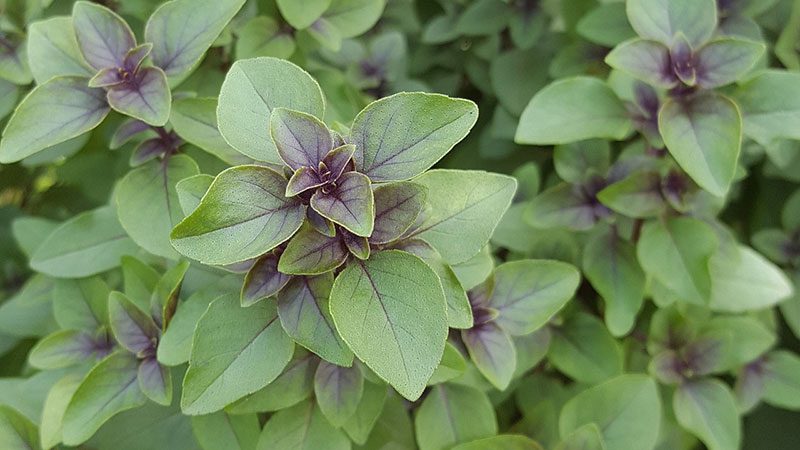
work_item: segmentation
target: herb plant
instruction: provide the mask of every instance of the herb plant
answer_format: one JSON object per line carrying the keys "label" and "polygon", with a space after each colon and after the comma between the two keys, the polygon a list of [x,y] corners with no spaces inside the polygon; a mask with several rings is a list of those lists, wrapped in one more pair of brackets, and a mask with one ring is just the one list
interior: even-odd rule
{"label": "herb plant", "polygon": [[134,1],[0,0],[0,262],[0,449],[236,449],[605,450],[795,448],[798,436],[792,424],[800,407],[800,297],[795,293],[800,257],[800,157],[800,59],[796,48],[800,0],[138,0]]}

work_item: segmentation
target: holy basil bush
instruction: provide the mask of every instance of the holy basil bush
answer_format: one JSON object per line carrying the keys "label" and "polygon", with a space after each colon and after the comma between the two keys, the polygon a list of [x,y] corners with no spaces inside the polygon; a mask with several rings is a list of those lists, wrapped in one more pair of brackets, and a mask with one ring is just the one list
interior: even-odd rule
{"label": "holy basil bush", "polygon": [[790,414],[766,407],[800,410],[800,297],[795,291],[800,260],[800,65],[800,0],[177,0],[101,1],[0,0],[0,262],[0,448],[315,450],[319,449],[730,450],[797,441]]}

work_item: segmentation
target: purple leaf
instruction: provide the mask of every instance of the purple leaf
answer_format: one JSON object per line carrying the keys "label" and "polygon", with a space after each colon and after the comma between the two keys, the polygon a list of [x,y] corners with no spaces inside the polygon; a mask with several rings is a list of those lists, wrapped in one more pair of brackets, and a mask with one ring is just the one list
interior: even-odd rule
{"label": "purple leaf", "polygon": [[492,275],[489,278],[471,290],[467,293],[470,304],[473,310],[483,307],[488,307],[490,303],[490,300],[493,294],[494,286],[494,279]]}
{"label": "purple leaf", "polygon": [[94,337],[88,332],[77,330],[61,330],[47,336],[38,342],[30,352],[29,361],[33,367],[41,369],[56,369],[76,365],[84,362],[95,354],[98,347]]}
{"label": "purple leaf", "polygon": [[364,381],[362,373],[358,366],[344,367],[322,361],[319,365],[315,374],[314,386],[315,396],[321,411],[334,427],[341,427],[356,412],[363,393]]}
{"label": "purple leaf", "polygon": [[85,59],[93,69],[100,70],[110,68],[122,67],[127,52],[136,45],[134,34],[126,22],[118,15],[112,11],[100,5],[84,1],[75,2],[72,17],[75,33],[79,47]]}
{"label": "purple leaf", "polygon": [[141,355],[150,352],[155,352],[155,344],[159,335],[159,331],[154,321],[134,304],[123,294],[119,292],[112,292],[109,297],[109,313],[111,328],[116,339],[122,346],[134,354]]}
{"label": "purple leaf", "polygon": [[699,49],[696,55],[697,77],[698,86],[704,89],[711,89],[732,83],[747,73],[756,63],[763,54],[765,49],[764,44],[736,38],[725,38],[710,42]]}
{"label": "purple leaf", "polygon": [[306,213],[307,218],[310,225],[316,230],[320,233],[325,235],[329,237],[334,237],[336,234],[336,230],[334,224],[330,221],[318,213],[312,208],[307,208]]}
{"label": "purple leaf", "polygon": [[303,112],[282,108],[275,108],[271,113],[269,126],[272,139],[282,160],[293,170],[297,170],[304,166],[316,169],[321,161],[333,149],[333,137],[325,124],[315,117]]}
{"label": "purple leaf", "polygon": [[[322,162],[325,165],[320,165],[319,173],[321,178],[324,180],[336,180],[340,177],[347,167],[348,163],[351,161],[355,151],[355,146],[351,144],[343,145],[333,149],[325,156]],[[323,171],[323,167],[327,170]]]}
{"label": "purple leaf", "polygon": [[291,197],[320,186],[324,184],[317,175],[317,172],[311,167],[304,166],[297,169],[288,181],[285,194],[287,197]]}
{"label": "purple leaf", "polygon": [[[149,125],[137,119],[128,119],[118,127],[111,139],[109,146],[112,150],[121,147],[140,134],[151,130]],[[147,134],[151,135],[154,133],[149,133]]]}
{"label": "purple leaf", "polygon": [[503,390],[507,388],[513,376],[516,366],[516,352],[513,342],[506,332],[493,322],[488,322],[470,329],[462,331],[462,338],[472,360],[481,373],[498,389]]}
{"label": "purple leaf", "polygon": [[658,41],[639,39],[633,39],[622,43],[613,49],[604,60],[612,67],[627,73],[638,79],[662,88],[672,88],[677,84],[678,80],[673,70],[669,49]]}
{"label": "purple leaf", "polygon": [[156,403],[166,406],[170,405],[172,400],[172,383],[169,368],[158,363],[156,358],[153,356],[143,359],[139,365],[137,376],[139,386],[144,394]]}
{"label": "purple leaf", "polygon": [[377,187],[374,191],[375,211],[375,223],[373,232],[369,239],[371,243],[384,244],[393,241],[401,237],[414,223],[425,205],[426,190],[424,186],[410,182],[398,182]]}
{"label": "purple leaf", "polygon": [[152,138],[142,142],[136,147],[131,155],[130,162],[131,166],[136,167],[165,154],[169,148],[166,146],[161,138]]}
{"label": "purple leaf", "polygon": [[311,226],[304,225],[291,239],[280,258],[278,268],[281,273],[296,275],[314,275],[324,273],[339,267],[346,260],[348,252],[344,245],[339,237],[329,237],[318,232]]}
{"label": "purple leaf", "polygon": [[164,126],[169,118],[171,102],[171,95],[166,76],[162,70],[156,67],[147,67],[139,70],[130,78],[125,83],[112,87],[107,94],[107,99],[110,106],[118,112],[135,118],[154,126]]}
{"label": "purple leaf", "polygon": [[276,295],[289,281],[292,277],[278,271],[278,256],[271,253],[260,258],[250,269],[245,277],[241,292],[241,302],[242,306],[249,306],[259,301]]}
{"label": "purple leaf", "polygon": [[152,43],[145,43],[131,49],[126,54],[123,63],[122,68],[131,72],[136,72],[139,68],[144,60],[150,53],[153,47]]}
{"label": "purple leaf", "polygon": [[372,233],[374,225],[374,202],[370,179],[365,175],[355,172],[347,172],[340,177],[335,186],[326,192],[324,187],[316,191],[311,199],[310,204],[319,214],[340,225],[357,235],[367,237]]}
{"label": "purple leaf", "polygon": [[360,259],[365,260],[369,258],[370,250],[369,242],[367,238],[355,235],[344,229],[340,230],[342,240],[349,251],[355,256]]}
{"label": "purple leaf", "polygon": [[672,62],[673,70],[676,76],[685,84],[689,86],[695,86],[697,79],[693,51],[686,37],[680,32],[676,37],[674,42],[670,50],[670,55]]}
{"label": "purple leaf", "polygon": [[93,77],[88,81],[88,86],[93,88],[108,87],[118,85],[124,82],[125,80],[121,78],[120,69],[115,67],[107,68],[101,70]]}

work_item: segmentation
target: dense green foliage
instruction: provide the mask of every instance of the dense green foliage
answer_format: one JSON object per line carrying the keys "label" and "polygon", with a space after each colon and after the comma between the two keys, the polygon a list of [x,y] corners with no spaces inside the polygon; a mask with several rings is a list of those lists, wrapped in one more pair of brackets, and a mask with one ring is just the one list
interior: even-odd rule
{"label": "dense green foliage", "polygon": [[477,450],[718,450],[795,448],[800,403],[800,195],[800,0],[0,0],[0,445],[0,449],[273,450],[364,449]]}

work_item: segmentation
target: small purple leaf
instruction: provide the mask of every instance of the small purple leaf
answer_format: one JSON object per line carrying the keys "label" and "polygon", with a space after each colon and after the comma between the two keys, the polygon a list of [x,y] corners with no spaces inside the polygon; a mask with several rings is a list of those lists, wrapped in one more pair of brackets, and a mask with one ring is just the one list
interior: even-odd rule
{"label": "small purple leaf", "polygon": [[[325,180],[336,180],[340,177],[347,167],[348,163],[351,161],[355,151],[355,146],[351,144],[346,144],[333,149],[325,156],[322,162],[324,166],[321,165],[319,172],[321,178]],[[327,173],[320,169],[323,167],[326,169]]]}
{"label": "small purple leaf", "polygon": [[316,230],[320,233],[326,236],[330,237],[334,237],[336,234],[336,230],[334,224],[329,220],[322,216],[318,213],[312,208],[307,208],[306,213],[307,218],[310,225]]}
{"label": "small purple leaf", "polygon": [[126,53],[122,68],[131,72],[136,72],[150,53],[153,47],[152,43],[145,43],[131,49]]}
{"label": "small purple leaf", "polygon": [[374,190],[375,212],[375,222],[374,229],[369,239],[371,243],[384,244],[400,238],[414,223],[424,206],[427,192],[424,186],[410,182],[399,182],[379,186]]}
{"label": "small purple leaf", "polygon": [[120,75],[120,70],[115,67],[100,70],[96,75],[89,80],[88,86],[93,88],[108,87],[118,85],[124,82]]}
{"label": "small purple leaf", "polygon": [[79,1],[74,4],[72,17],[75,33],[80,50],[88,64],[98,71],[104,69],[122,67],[126,53],[136,45],[134,34],[126,22],[118,15],[106,7],[85,1]]}
{"label": "small purple leaf", "polygon": [[660,42],[636,38],[622,43],[613,49],[605,58],[606,63],[612,67],[629,74],[638,79],[662,88],[672,88],[679,82],[673,70],[669,49]]}
{"label": "small purple leaf", "polygon": [[171,404],[172,398],[172,383],[169,368],[158,363],[156,358],[154,356],[143,359],[139,365],[137,376],[139,386],[144,394],[153,401],[161,405],[167,406]]}
{"label": "small purple leaf", "polygon": [[[136,119],[128,119],[118,127],[111,139],[109,146],[112,150],[117,149],[124,145],[140,134],[151,130],[150,125]],[[152,132],[147,135],[154,135]]]}
{"label": "small purple leaf", "polygon": [[695,86],[697,79],[693,51],[689,42],[683,33],[678,33],[670,50],[670,54],[673,70],[675,74],[682,82],[688,86]]}
{"label": "small purple leaf", "polygon": [[134,304],[123,294],[119,292],[112,292],[109,297],[109,315],[111,328],[116,339],[124,348],[137,355],[150,351],[155,352],[155,343],[159,335],[159,331],[154,321]]}
{"label": "small purple leaf", "polygon": [[325,192],[325,187],[316,191],[312,197],[310,203],[311,207],[323,216],[340,225],[357,235],[365,237],[369,237],[373,230],[374,224],[374,200],[370,180],[367,176],[356,172],[346,172],[338,180],[336,186],[331,188],[329,192]]}
{"label": "small purple leaf", "polygon": [[369,242],[367,238],[355,235],[343,228],[341,231],[342,240],[347,248],[353,255],[362,260],[365,260],[369,258],[370,250]]}
{"label": "small purple leaf", "polygon": [[319,365],[315,374],[314,386],[315,396],[320,409],[331,424],[335,427],[341,427],[356,411],[363,393],[364,381],[362,373],[358,366],[343,367],[323,361]]}
{"label": "small purple leaf", "polygon": [[765,48],[764,44],[743,39],[725,38],[709,42],[699,49],[696,55],[697,75],[697,85],[704,89],[711,89],[729,84],[740,78],[750,70],[764,53]]}
{"label": "small purple leaf", "polygon": [[278,271],[278,256],[271,253],[260,258],[250,269],[245,277],[241,292],[241,305],[247,307],[263,299],[266,299],[275,295],[287,284],[292,277]]}
{"label": "small purple leaf", "polygon": [[76,365],[86,361],[95,354],[97,347],[93,336],[88,332],[77,330],[61,330],[47,336],[39,341],[30,352],[29,361],[32,366],[39,369],[56,369]]}
{"label": "small purple leaf", "polygon": [[334,269],[344,263],[348,255],[347,250],[339,237],[329,237],[317,232],[312,226],[304,225],[289,242],[279,261],[278,269],[281,273],[296,275],[314,275],[324,273]]}
{"label": "small purple leaf", "polygon": [[493,322],[489,322],[462,331],[462,338],[472,360],[481,373],[496,387],[501,390],[505,390],[510,383],[516,367],[516,353],[514,345],[509,335]]}
{"label": "small purple leaf", "polygon": [[489,278],[471,290],[467,293],[470,305],[473,310],[481,308],[485,308],[489,307],[491,297],[492,297],[494,289],[494,279],[492,275]]}
{"label": "small purple leaf", "polygon": [[160,68],[154,67],[147,67],[139,70],[125,83],[112,87],[107,94],[107,99],[110,106],[118,112],[135,118],[154,126],[164,126],[169,118],[171,102],[171,95],[166,76]]}
{"label": "small purple leaf", "polygon": [[165,154],[168,149],[164,144],[163,140],[159,138],[152,138],[142,142],[136,147],[131,155],[130,162],[131,166],[136,167]]}
{"label": "small purple leaf", "polygon": [[269,126],[272,139],[282,160],[295,171],[304,166],[316,169],[325,156],[333,149],[333,137],[325,124],[315,117],[303,112],[282,108],[275,108],[271,113]]}
{"label": "small purple leaf", "polygon": [[304,166],[297,169],[288,181],[285,193],[286,197],[292,197],[306,191],[320,186],[324,184],[319,178],[315,170],[310,167]]}

